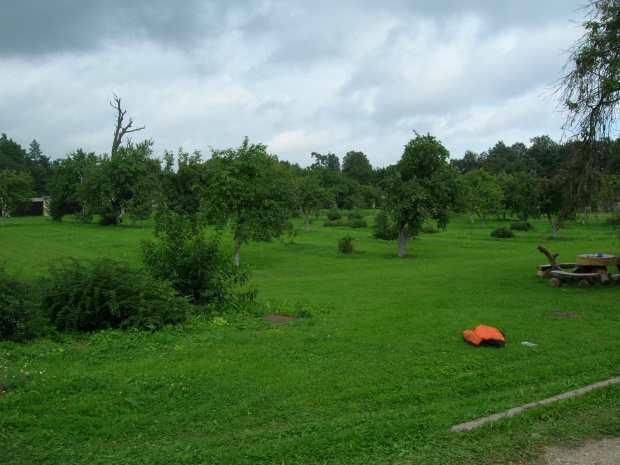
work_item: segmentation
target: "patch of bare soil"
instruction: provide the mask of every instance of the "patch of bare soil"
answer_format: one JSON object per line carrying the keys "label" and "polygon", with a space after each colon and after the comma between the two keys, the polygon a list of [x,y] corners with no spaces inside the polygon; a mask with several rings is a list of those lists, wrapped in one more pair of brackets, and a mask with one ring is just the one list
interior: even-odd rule
{"label": "patch of bare soil", "polygon": [[620,438],[606,438],[597,441],[591,440],[584,445],[577,448],[571,449],[557,446],[548,448],[545,453],[545,458],[548,465],[620,465]]}

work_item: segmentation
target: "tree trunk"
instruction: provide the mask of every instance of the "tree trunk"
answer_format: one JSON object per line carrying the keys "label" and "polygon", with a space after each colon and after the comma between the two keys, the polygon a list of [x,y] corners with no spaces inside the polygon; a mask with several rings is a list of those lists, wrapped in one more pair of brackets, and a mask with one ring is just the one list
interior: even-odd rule
{"label": "tree trunk", "polygon": [[480,215],[481,223],[481,227],[484,228],[485,228],[484,215]]}
{"label": "tree trunk", "polygon": [[473,224],[475,223],[474,214],[472,213],[469,214],[470,219],[470,223]]}
{"label": "tree trunk", "polygon": [[240,252],[241,242],[242,242],[240,237],[237,237],[235,243],[234,262],[234,266],[239,267],[240,265]]}
{"label": "tree trunk", "polygon": [[408,245],[408,240],[410,239],[410,235],[406,234],[404,230],[404,227],[399,227],[398,230],[399,234],[398,243],[398,257],[401,258],[405,258],[407,245]]}
{"label": "tree trunk", "polygon": [[6,213],[3,209],[2,212],[2,227],[5,227]]}
{"label": "tree trunk", "polygon": [[132,228],[135,228],[136,226],[136,219],[134,216],[132,219]]}
{"label": "tree trunk", "polygon": [[560,228],[559,224],[553,221],[553,219],[551,215],[549,214],[547,214],[548,221],[550,222],[552,229],[552,236],[555,240],[558,236],[558,232]]}
{"label": "tree trunk", "polygon": [[309,216],[309,212],[307,213],[305,213],[305,219],[306,231],[307,233],[310,229],[310,223]]}

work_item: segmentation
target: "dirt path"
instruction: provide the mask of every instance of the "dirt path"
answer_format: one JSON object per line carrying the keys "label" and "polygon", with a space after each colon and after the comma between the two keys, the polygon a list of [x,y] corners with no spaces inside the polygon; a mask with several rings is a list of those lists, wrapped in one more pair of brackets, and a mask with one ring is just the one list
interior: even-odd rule
{"label": "dirt path", "polygon": [[545,455],[548,465],[620,465],[620,438],[608,438],[595,441],[590,441],[586,444],[576,449],[570,449],[559,447],[551,447],[546,450]]}

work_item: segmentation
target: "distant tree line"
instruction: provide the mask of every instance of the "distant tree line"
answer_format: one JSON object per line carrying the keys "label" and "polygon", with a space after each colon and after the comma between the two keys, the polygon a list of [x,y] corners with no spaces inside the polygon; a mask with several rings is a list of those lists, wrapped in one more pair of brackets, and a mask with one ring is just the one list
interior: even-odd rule
{"label": "distant tree line", "polygon": [[[115,143],[115,155],[89,153],[79,149],[53,161],[43,153],[35,139],[27,151],[3,133],[0,142],[0,184],[3,214],[18,214],[25,198],[36,196],[50,196],[50,211],[53,219],[60,221],[65,215],[74,215],[78,222],[92,222],[96,215],[101,224],[120,224],[125,220],[134,225],[151,216],[162,201],[175,213],[192,216],[203,212],[212,224],[234,226],[237,261],[241,245],[247,241],[278,235],[288,227],[287,218],[299,211],[306,218],[306,230],[310,229],[310,215],[326,209],[387,208],[392,216],[396,215],[396,207],[387,205],[394,194],[394,179],[406,177],[405,159],[389,167],[373,168],[365,153],[351,150],[341,160],[336,154],[311,152],[309,166],[303,168],[269,154],[266,145],[250,143],[247,139],[236,149],[213,150],[205,161],[202,152],[164,152],[162,159],[154,157],[151,141]],[[462,158],[449,160],[446,151],[442,157],[455,176],[460,192],[457,204],[451,206],[451,211],[469,212],[472,219],[478,218],[483,226],[488,215],[513,216],[525,220],[543,215],[549,220],[554,237],[565,222],[587,212],[614,208],[618,197],[620,165],[620,141],[607,138],[597,141],[593,164],[596,182],[591,185],[586,196],[575,197],[580,175],[574,160],[586,143],[576,140],[559,143],[546,136],[531,138],[529,146],[519,142],[510,146],[501,141],[482,153],[467,151]],[[399,203],[413,202],[403,197]]]}

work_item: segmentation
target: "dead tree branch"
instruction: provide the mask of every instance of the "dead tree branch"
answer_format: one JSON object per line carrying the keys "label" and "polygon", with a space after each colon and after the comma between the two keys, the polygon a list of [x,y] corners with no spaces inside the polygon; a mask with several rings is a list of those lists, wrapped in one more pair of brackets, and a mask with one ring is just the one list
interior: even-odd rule
{"label": "dead tree branch", "polygon": [[117,95],[113,93],[114,97],[114,103],[110,101],[110,105],[116,110],[117,117],[114,138],[111,153],[111,157],[115,156],[121,144],[123,138],[127,133],[136,132],[145,129],[145,126],[137,128],[132,128],[133,121],[130,117],[127,124],[123,126],[123,121],[127,110],[122,110],[121,105],[121,99]]}

